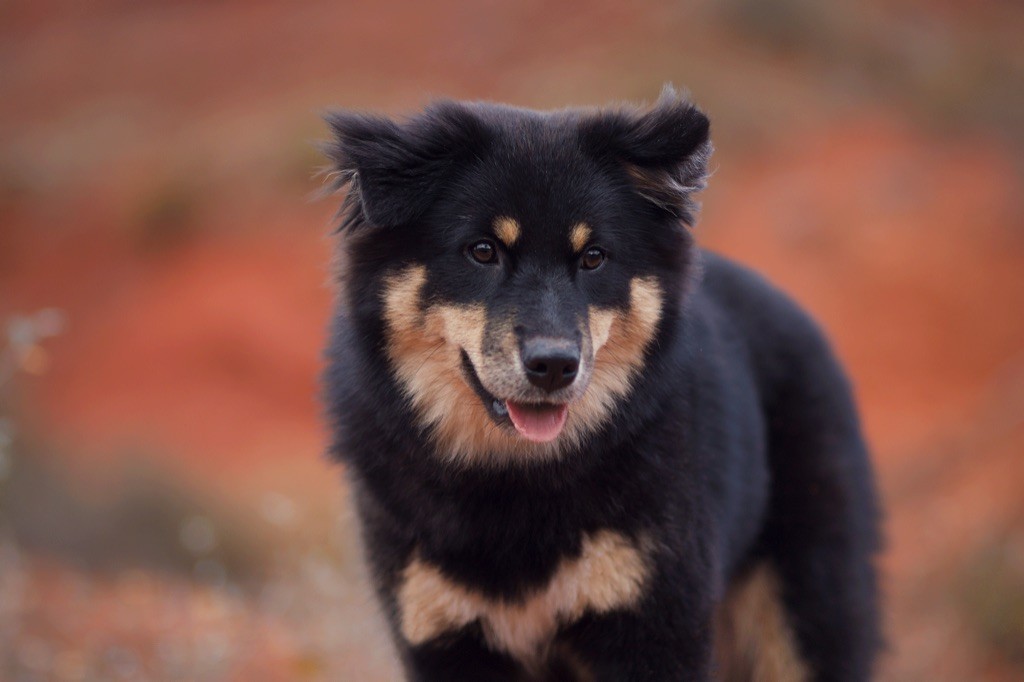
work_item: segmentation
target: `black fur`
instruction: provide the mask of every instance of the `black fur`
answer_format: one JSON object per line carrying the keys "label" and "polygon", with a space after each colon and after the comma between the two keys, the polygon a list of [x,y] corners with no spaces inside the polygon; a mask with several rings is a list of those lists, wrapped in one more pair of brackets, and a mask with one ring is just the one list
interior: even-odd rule
{"label": "black fur", "polygon": [[[600,680],[702,680],[712,676],[712,615],[731,581],[747,567],[767,560],[781,578],[784,603],[803,658],[818,680],[867,680],[880,642],[873,556],[879,546],[872,474],[847,380],[816,325],[790,301],[757,275],[691,244],[692,193],[702,187],[710,148],[706,117],[669,91],[654,108],[541,113],[494,105],[443,102],[404,122],[341,112],[327,118],[337,138],[327,148],[339,188],[350,184],[343,217],[346,272],[329,348],[325,384],[336,453],[354,484],[369,564],[410,679],[526,679],[528,671],[509,656],[489,649],[476,623],[416,647],[403,641],[395,592],[414,552],[453,580],[489,596],[513,601],[545,584],[561,559],[579,554],[582,536],[604,529],[655,539],[651,574],[639,609],[589,615],[560,629],[543,677],[571,679],[571,666],[556,654],[563,646]],[[436,450],[429,430],[422,430],[388,360],[381,298],[385,275],[411,263],[426,266],[425,301],[481,302],[491,310],[504,295],[528,309],[541,287],[558,282],[557,314],[575,314],[588,304],[628,310],[631,277],[655,277],[666,295],[655,339],[646,349],[642,370],[606,424],[560,456],[499,465],[454,463]],[[464,249],[497,215],[515,215],[525,232],[523,247],[494,273],[467,261]],[[610,256],[599,270],[582,273],[562,250],[565,231],[580,219],[591,223]]]}

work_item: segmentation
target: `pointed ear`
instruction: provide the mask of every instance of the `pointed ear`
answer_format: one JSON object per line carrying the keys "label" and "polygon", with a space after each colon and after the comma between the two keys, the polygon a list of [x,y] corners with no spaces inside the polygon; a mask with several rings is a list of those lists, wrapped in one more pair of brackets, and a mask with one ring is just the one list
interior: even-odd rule
{"label": "pointed ear", "polygon": [[691,196],[704,188],[707,175],[707,163],[713,148],[708,135],[710,126],[707,117],[685,98],[666,85],[656,105],[645,111],[619,110],[600,112],[581,122],[581,139],[585,148],[593,155],[620,163],[626,170],[637,193],[688,225],[692,225],[697,207]]}
{"label": "pointed ear", "polygon": [[482,122],[467,106],[452,102],[441,102],[430,106],[422,113],[402,124],[384,117],[343,111],[332,112],[324,116],[335,138],[321,147],[330,162],[327,173],[332,179],[329,190],[336,191],[348,186],[348,192],[340,211],[342,218],[341,229],[351,229],[365,225],[391,227],[412,222],[426,211],[436,198],[454,165],[486,143],[487,136]]}

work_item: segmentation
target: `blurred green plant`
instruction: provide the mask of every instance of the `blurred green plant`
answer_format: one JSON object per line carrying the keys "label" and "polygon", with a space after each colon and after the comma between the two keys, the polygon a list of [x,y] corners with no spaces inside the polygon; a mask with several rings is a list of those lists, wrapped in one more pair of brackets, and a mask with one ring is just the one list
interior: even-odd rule
{"label": "blurred green plant", "polygon": [[[73,482],[50,462],[54,460],[19,439],[15,453],[8,457],[9,470],[0,494],[0,518],[20,548],[51,555],[88,571],[115,572],[136,567],[181,574],[222,588],[228,580],[243,581],[253,578],[265,562],[255,542],[246,531],[244,523],[185,487],[163,472],[144,464],[135,464],[112,475],[106,471],[106,481],[94,491]],[[146,462],[145,458],[131,458],[136,462]]]}
{"label": "blurred green plant", "polygon": [[1012,663],[1024,668],[1024,533],[1018,531],[1005,534],[984,546],[967,565],[960,580],[960,605],[982,642]]}
{"label": "blurred green plant", "polygon": [[[1024,144],[1024,129],[1020,125],[1024,112],[1024,48],[1011,33],[985,30],[993,23],[952,25],[949,19],[910,7],[892,11],[870,3],[846,1],[821,3],[813,0],[729,0],[717,6],[726,22],[785,57],[803,60],[815,70],[839,77],[846,88],[862,86],[909,104],[926,120],[940,124],[994,126],[1011,139]],[[1015,11],[1008,3],[1004,10],[1008,26]]]}
{"label": "blurred green plant", "polygon": [[0,391],[4,390],[19,370],[32,374],[42,374],[49,366],[49,356],[41,342],[62,333],[66,322],[63,312],[54,308],[46,308],[30,315],[15,315],[6,320],[4,345],[0,347]]}
{"label": "blurred green plant", "polygon": [[[13,419],[5,413],[13,380],[19,371],[40,375],[49,366],[49,356],[42,343],[45,339],[58,335],[65,327],[65,317],[62,311],[49,307],[30,315],[13,315],[4,323],[4,335],[0,351],[0,495],[13,470],[13,449],[16,433]],[[0,525],[0,533],[4,530]],[[1,504],[4,498],[0,496]]]}
{"label": "blurred green plant", "polygon": [[155,255],[172,250],[191,240],[198,233],[197,217],[202,199],[202,190],[193,182],[182,177],[165,181],[142,197],[135,210],[135,217],[130,226],[130,236],[138,249],[146,254]]}
{"label": "blurred green plant", "polygon": [[5,211],[19,202],[34,196],[38,189],[25,171],[13,163],[0,162],[0,216]]}
{"label": "blurred green plant", "polygon": [[14,396],[17,374],[44,374],[51,360],[43,342],[61,333],[67,325],[63,312],[50,308],[27,315],[12,315],[4,325],[5,334],[0,349],[0,532],[21,547],[54,555],[88,570],[112,571],[135,566],[189,574],[202,581],[220,584],[229,576],[238,579],[253,577],[262,561],[255,543],[230,515],[178,484],[167,473],[150,468],[145,457],[123,458],[134,465],[113,475],[107,472],[107,490],[100,495],[89,491],[52,464],[61,458],[49,457],[17,430],[15,420],[9,413]]}
{"label": "blurred green plant", "polygon": [[313,180],[326,164],[326,160],[317,147],[317,138],[326,138],[327,134],[326,125],[313,127],[309,126],[286,138],[286,142],[281,145],[278,153],[277,170],[278,180],[283,184],[308,190],[312,186],[317,185]]}

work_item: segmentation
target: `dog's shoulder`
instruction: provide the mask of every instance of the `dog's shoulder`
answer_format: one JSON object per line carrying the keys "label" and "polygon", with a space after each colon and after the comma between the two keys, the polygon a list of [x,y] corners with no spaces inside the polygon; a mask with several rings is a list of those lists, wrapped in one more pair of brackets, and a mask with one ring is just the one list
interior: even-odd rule
{"label": "dog's shoulder", "polygon": [[707,250],[700,250],[701,276],[694,298],[695,308],[706,317],[712,317],[720,329],[720,333],[737,337],[755,365],[764,370],[786,367],[814,358],[828,358],[833,354],[823,329],[798,303],[762,275],[725,257]]}
{"label": "dog's shoulder", "polygon": [[778,334],[787,331],[799,334],[820,333],[808,314],[784,292],[759,273],[726,257],[706,249],[701,249],[699,262],[701,274],[697,293],[741,326],[766,332],[776,329]]}

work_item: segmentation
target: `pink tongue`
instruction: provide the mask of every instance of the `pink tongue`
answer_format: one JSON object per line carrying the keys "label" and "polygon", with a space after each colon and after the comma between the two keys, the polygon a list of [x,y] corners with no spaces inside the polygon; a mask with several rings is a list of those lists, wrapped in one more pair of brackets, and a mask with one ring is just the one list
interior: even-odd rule
{"label": "pink tongue", "polygon": [[537,442],[549,442],[558,437],[566,421],[568,405],[548,406],[539,406],[524,404],[519,404],[509,401],[506,404],[510,418],[517,431],[526,439]]}

